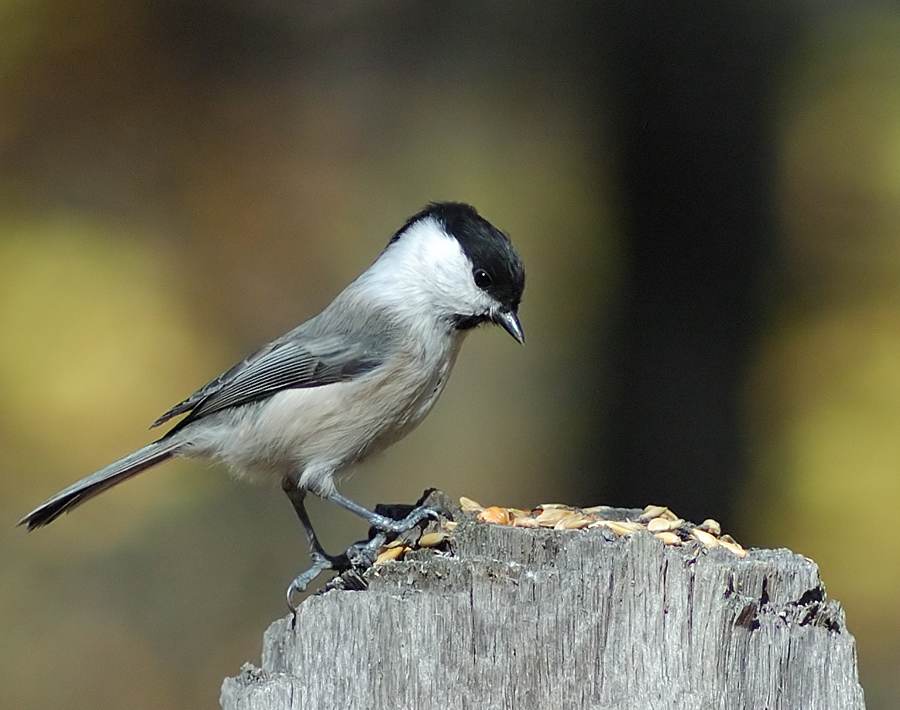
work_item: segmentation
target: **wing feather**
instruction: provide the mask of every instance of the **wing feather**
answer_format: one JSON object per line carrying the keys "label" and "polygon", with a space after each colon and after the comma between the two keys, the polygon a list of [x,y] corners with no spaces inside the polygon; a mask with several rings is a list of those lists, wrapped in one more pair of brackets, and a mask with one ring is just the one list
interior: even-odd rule
{"label": "wing feather", "polygon": [[352,379],[370,371],[383,362],[383,356],[365,344],[332,337],[307,340],[293,338],[277,341],[265,347],[226,372],[168,411],[155,421],[153,428],[183,413],[190,412],[172,431],[179,429],[188,422],[221,410],[254,402],[286,389],[316,387]]}

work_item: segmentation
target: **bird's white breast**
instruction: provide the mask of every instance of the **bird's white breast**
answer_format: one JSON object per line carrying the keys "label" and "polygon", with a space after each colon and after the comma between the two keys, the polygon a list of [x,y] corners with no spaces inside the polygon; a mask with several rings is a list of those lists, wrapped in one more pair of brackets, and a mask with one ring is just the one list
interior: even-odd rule
{"label": "bird's white breast", "polygon": [[332,476],[372,453],[381,450],[405,436],[428,414],[446,384],[465,333],[452,331],[439,336],[415,341],[415,346],[401,348],[381,367],[356,379],[318,387],[283,390],[262,403],[251,405],[252,411],[222,412],[215,425],[205,427],[201,437],[192,440],[191,454],[209,456],[226,463],[240,476],[255,478],[267,477],[276,482],[287,476],[299,481],[300,486],[317,492],[332,485]]}

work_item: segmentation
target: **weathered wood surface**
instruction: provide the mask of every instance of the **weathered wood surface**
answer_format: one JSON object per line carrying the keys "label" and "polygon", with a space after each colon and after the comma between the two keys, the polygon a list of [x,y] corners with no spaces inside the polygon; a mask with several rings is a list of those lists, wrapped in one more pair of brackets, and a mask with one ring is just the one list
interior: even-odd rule
{"label": "weathered wood surface", "polygon": [[225,680],[220,698],[224,710],[432,709],[544,708],[661,709],[857,710],[865,707],[857,677],[855,645],[838,602],[826,599],[815,563],[787,550],[753,550],[744,560],[721,548],[666,546],[647,532],[621,538],[606,529],[560,531],[513,528],[465,521],[454,532],[453,557],[420,551],[370,570],[366,591],[331,591],[304,600],[293,629],[290,617],[274,622],[265,635],[261,670],[246,665],[238,677]]}

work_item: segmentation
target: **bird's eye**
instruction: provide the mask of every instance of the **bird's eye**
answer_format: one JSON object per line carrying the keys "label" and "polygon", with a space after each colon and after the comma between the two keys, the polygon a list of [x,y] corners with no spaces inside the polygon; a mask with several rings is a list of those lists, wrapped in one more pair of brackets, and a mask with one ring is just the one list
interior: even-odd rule
{"label": "bird's eye", "polygon": [[482,289],[486,289],[491,285],[492,281],[491,275],[483,269],[479,268],[474,271],[473,274],[474,281],[477,286]]}

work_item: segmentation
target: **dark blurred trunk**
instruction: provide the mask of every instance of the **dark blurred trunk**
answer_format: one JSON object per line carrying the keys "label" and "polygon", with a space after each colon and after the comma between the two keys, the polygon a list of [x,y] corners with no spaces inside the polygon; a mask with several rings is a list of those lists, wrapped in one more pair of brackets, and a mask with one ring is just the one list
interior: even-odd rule
{"label": "dark blurred trunk", "polygon": [[609,337],[611,402],[598,402],[597,410],[607,410],[610,422],[604,437],[609,473],[602,499],[626,507],[662,502],[690,519],[717,518],[732,526],[735,503],[747,473],[741,422],[741,401],[745,372],[757,339],[762,311],[762,284],[770,270],[775,239],[773,111],[780,59],[801,26],[798,9],[787,3],[731,2],[647,2],[612,2],[600,20],[605,35],[606,111],[615,158],[625,254],[622,290],[613,306],[614,322]]}

